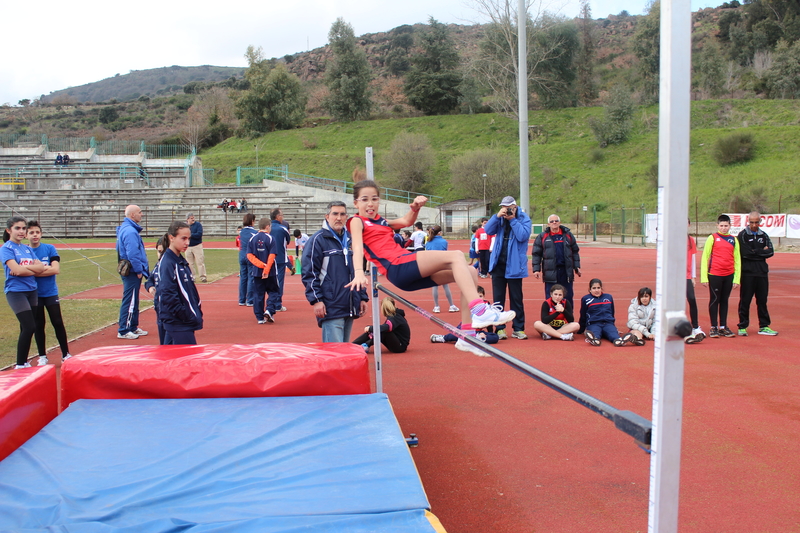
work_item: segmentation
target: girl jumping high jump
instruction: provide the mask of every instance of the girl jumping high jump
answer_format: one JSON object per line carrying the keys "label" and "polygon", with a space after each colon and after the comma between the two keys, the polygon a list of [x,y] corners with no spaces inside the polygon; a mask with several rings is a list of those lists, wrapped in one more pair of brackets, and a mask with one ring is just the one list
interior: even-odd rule
{"label": "girl jumping high jump", "polygon": [[[484,302],[479,296],[477,290],[477,274],[474,268],[470,268],[461,252],[453,251],[427,250],[412,252],[397,245],[393,238],[393,230],[413,225],[421,208],[427,201],[426,197],[418,195],[410,205],[410,211],[403,217],[389,221],[379,215],[380,198],[378,185],[373,180],[362,180],[354,186],[354,201],[358,214],[348,220],[347,227],[351,234],[354,258],[365,255],[389,281],[402,290],[412,291],[455,282],[461,291],[462,332],[475,337],[475,328],[504,324],[516,317],[513,311],[503,311]],[[367,287],[367,279],[361,264],[356,264],[354,279],[347,285],[352,291]],[[460,350],[483,356],[487,354],[460,338],[455,346]]]}

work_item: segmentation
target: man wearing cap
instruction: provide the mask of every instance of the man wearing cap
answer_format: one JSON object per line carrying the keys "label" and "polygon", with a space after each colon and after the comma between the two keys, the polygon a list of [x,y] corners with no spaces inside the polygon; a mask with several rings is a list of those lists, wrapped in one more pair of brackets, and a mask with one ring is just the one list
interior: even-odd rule
{"label": "man wearing cap", "polygon": [[[522,286],[522,279],[528,276],[527,267],[527,248],[531,233],[531,221],[528,215],[519,209],[514,198],[509,195],[502,199],[499,212],[485,224],[484,229],[488,236],[495,236],[495,241],[489,262],[489,271],[492,277],[493,302],[505,306],[506,292],[507,288],[511,310],[517,312],[512,324],[513,330],[512,337],[525,340],[527,336],[524,331],[525,319]],[[496,330],[500,339],[506,339],[505,325],[499,325]]]}
{"label": "man wearing cap", "polygon": [[207,282],[206,271],[204,263],[204,255],[202,243],[203,233],[203,227],[194,217],[193,213],[188,213],[186,221],[189,225],[191,236],[189,246],[185,254],[186,259],[190,266],[191,270],[195,277],[200,279],[203,283]]}
{"label": "man wearing cap", "polygon": [[532,269],[536,279],[544,278],[545,300],[550,296],[550,291],[553,285],[558,284],[566,288],[565,299],[573,304],[573,289],[574,273],[581,277],[579,249],[575,237],[568,228],[560,224],[560,217],[552,213],[548,218],[548,227],[536,237],[533,245],[532,258]]}

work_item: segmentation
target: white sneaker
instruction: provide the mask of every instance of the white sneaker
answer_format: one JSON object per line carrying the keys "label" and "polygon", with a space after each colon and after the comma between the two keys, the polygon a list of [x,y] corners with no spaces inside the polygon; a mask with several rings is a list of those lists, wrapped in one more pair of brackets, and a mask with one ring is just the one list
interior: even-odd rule
{"label": "white sneaker", "polygon": [[444,335],[440,335],[434,334],[430,336],[430,342],[435,343],[445,343]]}
{"label": "white sneaker", "polygon": [[265,324],[266,322],[266,320],[262,319],[263,320],[258,320],[257,323],[260,324]]}
{"label": "white sneaker", "polygon": [[543,340],[548,340],[553,339],[551,338],[553,337],[548,334],[543,332],[542,334],[541,332],[541,336]]}
{"label": "white sneaker", "polygon": [[73,357],[72,355],[68,353],[67,355],[62,357],[62,362],[67,360]]}
{"label": "white sneaker", "polygon": [[280,309],[275,312],[286,312],[287,310],[288,309],[284,306],[282,306],[281,309]]}
{"label": "white sneaker", "polygon": [[570,341],[574,340],[573,337],[573,333],[567,333],[561,335],[561,340],[566,341]]}
{"label": "white sneaker", "polygon": [[45,356],[39,356],[38,361],[38,366],[43,366],[49,364],[48,358]]}
{"label": "white sneaker", "polygon": [[499,340],[507,340],[507,335],[505,331],[505,329],[499,329],[498,328],[497,333]]}
{"label": "white sneaker", "polygon": [[459,312],[460,310],[457,306],[453,305],[452,304],[449,308],[449,311],[450,313]]}
{"label": "white sneaker", "polygon": [[[513,311],[502,311],[502,307],[498,305],[492,306],[485,304],[476,306],[472,311],[472,326],[476,329],[481,329],[489,326],[502,325],[514,319],[517,314]],[[483,312],[479,316],[475,311],[480,311],[483,305]]]}
{"label": "white sneaker", "polygon": [[118,332],[117,338],[120,339],[135,340],[139,338],[139,337],[140,336],[133,332],[129,332],[125,334],[124,335],[119,333]]}
{"label": "white sneaker", "polygon": [[[454,346],[461,351],[470,352],[481,357],[491,357],[490,354],[483,351],[477,347],[459,338]],[[474,337],[474,332],[470,336]]]}
{"label": "white sneaker", "polygon": [[267,322],[274,323],[275,321],[273,316],[269,311],[265,311],[264,315]]}
{"label": "white sneaker", "polygon": [[26,362],[24,365],[15,365],[15,369],[31,368],[31,364]]}
{"label": "white sneaker", "polygon": [[439,306],[435,306],[432,311],[434,313],[440,313],[440,311],[441,311]]}
{"label": "white sneaker", "polygon": [[147,336],[148,334],[148,332],[141,329],[142,328],[137,328],[133,333],[139,336]]}

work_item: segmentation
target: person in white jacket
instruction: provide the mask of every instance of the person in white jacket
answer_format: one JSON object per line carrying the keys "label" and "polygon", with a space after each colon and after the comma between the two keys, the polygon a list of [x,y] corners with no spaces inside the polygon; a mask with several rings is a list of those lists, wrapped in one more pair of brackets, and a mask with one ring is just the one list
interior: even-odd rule
{"label": "person in white jacket", "polygon": [[634,345],[641,346],[645,344],[645,339],[653,340],[655,331],[655,320],[656,302],[652,295],[652,291],[649,287],[644,287],[639,290],[636,298],[632,299],[628,311],[628,317],[627,326],[635,337],[633,341]]}

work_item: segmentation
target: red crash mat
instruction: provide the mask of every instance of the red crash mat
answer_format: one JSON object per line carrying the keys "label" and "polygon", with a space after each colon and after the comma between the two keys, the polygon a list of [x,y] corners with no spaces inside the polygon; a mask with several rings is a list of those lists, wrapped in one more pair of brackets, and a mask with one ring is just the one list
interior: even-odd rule
{"label": "red crash mat", "polygon": [[42,366],[0,373],[0,460],[5,458],[56,417],[57,413],[57,397],[56,370],[53,365]]}
{"label": "red crash mat", "polygon": [[320,343],[310,344],[264,343],[253,345],[138,346],[119,346],[95,348],[71,358],[61,367],[62,408],[79,399],[153,399],[184,398],[263,397],[370,394],[368,358],[361,347],[348,343]]}

